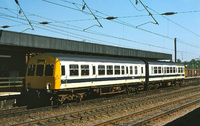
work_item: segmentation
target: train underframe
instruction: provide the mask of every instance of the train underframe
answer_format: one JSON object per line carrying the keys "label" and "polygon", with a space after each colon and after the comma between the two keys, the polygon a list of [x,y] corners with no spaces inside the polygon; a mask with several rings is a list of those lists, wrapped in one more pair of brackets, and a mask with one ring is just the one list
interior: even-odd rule
{"label": "train underframe", "polygon": [[23,103],[31,107],[37,107],[49,105],[59,105],[65,103],[65,102],[74,101],[80,102],[83,98],[87,98],[98,97],[103,95],[107,95],[119,93],[130,93],[134,92],[136,93],[142,90],[151,90],[156,89],[160,87],[175,86],[180,85],[183,83],[183,79],[178,79],[180,80],[171,80],[161,81],[157,81],[146,83],[139,83],[127,84],[123,84],[112,86],[101,86],[97,87],[81,88],[76,89],[56,90],[42,90],[30,89],[26,89],[23,91],[22,92],[22,100],[26,99],[26,103]]}

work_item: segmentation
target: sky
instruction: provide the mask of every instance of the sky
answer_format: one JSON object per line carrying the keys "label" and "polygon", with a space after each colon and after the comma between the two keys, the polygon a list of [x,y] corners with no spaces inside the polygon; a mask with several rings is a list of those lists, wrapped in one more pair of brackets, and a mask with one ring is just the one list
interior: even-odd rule
{"label": "sky", "polygon": [[[114,46],[135,49],[172,54],[174,60],[174,40],[176,37],[177,43],[177,59],[184,61],[189,61],[200,57],[200,0],[119,0],[18,0],[19,4],[18,6],[14,0],[0,0],[0,30],[5,30],[52,37],[66,39],[76,40],[86,42],[95,43]],[[161,15],[167,12],[173,12],[176,14],[170,15]],[[105,19],[109,17],[115,18],[111,20]],[[21,6],[22,11],[19,10]]]}

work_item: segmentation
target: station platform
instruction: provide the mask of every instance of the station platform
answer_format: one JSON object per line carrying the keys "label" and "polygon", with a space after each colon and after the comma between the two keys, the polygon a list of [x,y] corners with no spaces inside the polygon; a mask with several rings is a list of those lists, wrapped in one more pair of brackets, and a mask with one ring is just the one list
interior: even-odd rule
{"label": "station platform", "polygon": [[19,92],[0,92],[0,97],[3,96],[7,96],[18,95],[22,94]]}
{"label": "station platform", "polygon": [[191,77],[185,77],[185,79],[200,79],[200,76],[193,76]]}
{"label": "station platform", "polygon": [[11,108],[16,102],[16,100],[19,96],[20,98],[21,93],[19,92],[0,92],[0,109],[9,108]]}
{"label": "station platform", "polygon": [[21,95],[21,92],[0,92],[0,101],[3,100],[15,99]]}

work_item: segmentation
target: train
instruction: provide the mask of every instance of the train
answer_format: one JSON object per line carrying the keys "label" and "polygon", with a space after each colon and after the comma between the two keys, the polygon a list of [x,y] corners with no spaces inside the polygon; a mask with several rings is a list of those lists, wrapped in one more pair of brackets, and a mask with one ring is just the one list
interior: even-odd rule
{"label": "train", "polygon": [[127,58],[110,57],[96,56],[90,56],[70,54],[49,53],[45,54],[40,54],[33,57],[28,61],[26,74],[25,81],[25,94],[33,101],[33,99],[41,99],[41,101],[48,101],[52,104],[62,104],[63,102],[72,100],[81,101],[85,97],[90,97],[111,94],[125,92],[125,93],[136,92],[140,90],[147,90],[161,86],[167,86],[181,84],[185,76],[185,69],[184,65],[179,63],[165,62]]}

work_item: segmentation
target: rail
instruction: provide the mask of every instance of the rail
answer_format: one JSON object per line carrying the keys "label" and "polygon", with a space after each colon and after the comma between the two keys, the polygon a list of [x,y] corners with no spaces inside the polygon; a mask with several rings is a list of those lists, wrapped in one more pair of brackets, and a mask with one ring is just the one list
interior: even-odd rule
{"label": "rail", "polygon": [[25,77],[0,77],[0,88],[4,88],[17,87],[23,87],[23,84]]}

